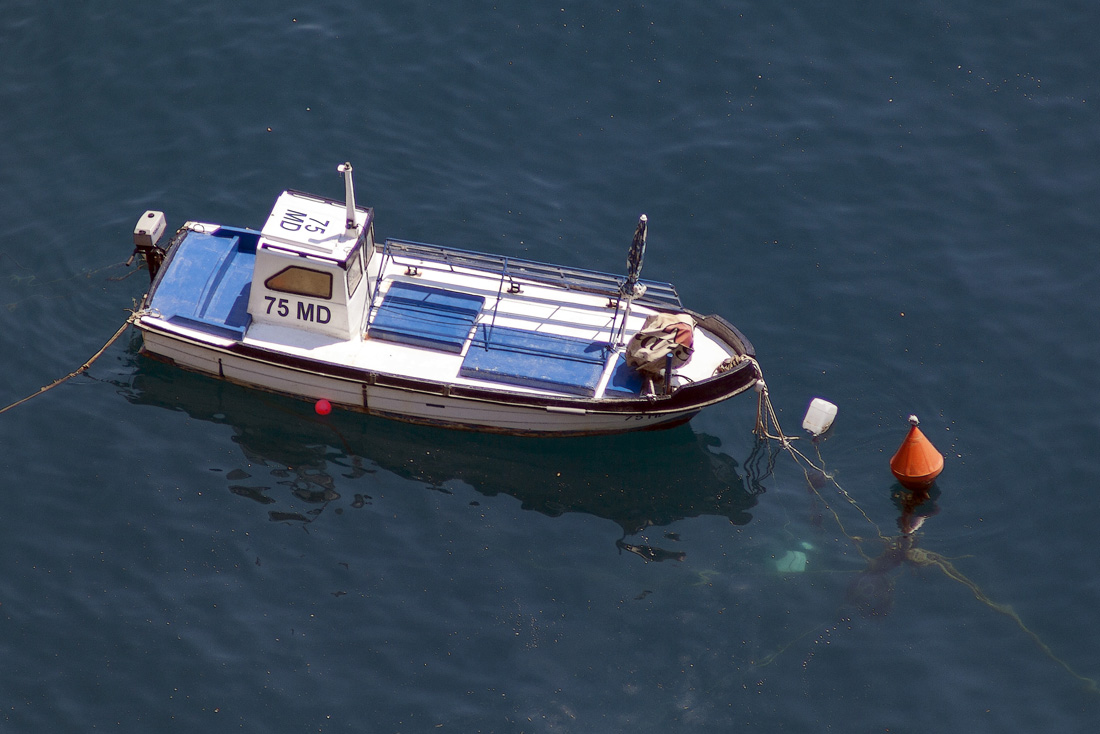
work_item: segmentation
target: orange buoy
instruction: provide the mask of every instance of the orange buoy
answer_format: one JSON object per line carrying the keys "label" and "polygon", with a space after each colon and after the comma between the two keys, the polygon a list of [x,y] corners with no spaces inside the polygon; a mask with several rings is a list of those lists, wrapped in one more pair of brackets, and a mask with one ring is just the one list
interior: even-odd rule
{"label": "orange buoy", "polygon": [[912,490],[926,490],[943,470],[944,458],[918,428],[919,421],[914,414],[909,419],[911,427],[906,437],[890,462],[891,471],[900,483],[906,488]]}

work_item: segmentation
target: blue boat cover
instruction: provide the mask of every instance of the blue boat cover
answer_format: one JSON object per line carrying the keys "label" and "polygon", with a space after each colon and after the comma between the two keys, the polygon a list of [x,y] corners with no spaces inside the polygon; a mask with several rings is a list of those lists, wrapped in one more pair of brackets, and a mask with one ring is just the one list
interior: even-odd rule
{"label": "blue boat cover", "polygon": [[166,319],[201,328],[231,338],[240,339],[252,319],[247,310],[255,256],[254,249],[241,249],[240,237],[190,232],[177,247],[149,305]]}
{"label": "blue boat cover", "polygon": [[370,337],[416,346],[426,347],[459,354],[485,301],[484,297],[415,284],[398,282],[392,284],[372,320],[369,330]]}
{"label": "blue boat cover", "polygon": [[583,396],[592,396],[601,376],[607,355],[607,343],[513,328],[480,324],[476,330],[471,345],[460,370],[462,376],[535,388],[547,389]]}

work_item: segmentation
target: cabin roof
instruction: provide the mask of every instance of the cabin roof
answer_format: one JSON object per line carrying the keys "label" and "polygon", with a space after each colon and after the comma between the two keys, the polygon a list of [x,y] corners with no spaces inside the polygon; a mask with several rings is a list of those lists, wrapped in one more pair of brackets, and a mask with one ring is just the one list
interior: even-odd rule
{"label": "cabin roof", "polygon": [[356,230],[350,234],[346,229],[346,210],[344,205],[337,201],[295,191],[283,191],[276,201],[262,231],[261,247],[273,245],[275,249],[288,250],[295,254],[326,258],[344,264],[356,245],[362,232],[369,230],[373,213],[372,209],[356,208]]}

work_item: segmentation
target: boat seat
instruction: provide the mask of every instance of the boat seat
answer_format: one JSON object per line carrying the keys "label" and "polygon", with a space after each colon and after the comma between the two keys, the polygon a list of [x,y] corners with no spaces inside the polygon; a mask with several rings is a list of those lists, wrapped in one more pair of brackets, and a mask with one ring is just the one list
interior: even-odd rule
{"label": "boat seat", "polygon": [[636,397],[642,394],[644,383],[642,375],[632,367],[627,364],[625,354],[620,353],[617,358],[616,363],[604,391],[604,397]]}
{"label": "boat seat", "polygon": [[460,353],[484,304],[484,297],[405,282],[395,282],[391,285],[371,321],[368,331],[370,337],[414,346],[425,347],[453,353]]}
{"label": "boat seat", "polygon": [[484,324],[478,324],[459,373],[465,377],[585,396],[593,396],[608,356],[608,343],[541,332]]}

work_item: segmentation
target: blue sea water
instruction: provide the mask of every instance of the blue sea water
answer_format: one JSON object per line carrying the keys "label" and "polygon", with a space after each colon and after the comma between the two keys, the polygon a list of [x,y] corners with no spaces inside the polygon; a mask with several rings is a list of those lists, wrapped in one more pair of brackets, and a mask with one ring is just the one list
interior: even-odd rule
{"label": "blue sea water", "polygon": [[[137,340],[123,338],[82,376],[0,416],[3,473],[0,518],[0,729],[6,732],[595,731],[1093,732],[1100,717],[1096,517],[1100,434],[1098,211],[1100,12],[1088,2],[956,4],[682,2],[576,3],[128,3],[13,0],[0,18],[0,402],[3,406],[78,368],[120,326],[148,279],[123,265],[138,215],[163,208],[173,228],[188,219],[258,226],[283,187],[340,197],[339,162],[355,163],[359,198],[376,209],[379,234],[620,272],[638,213],[651,219],[645,276],[674,281],[689,307],[726,316],[754,341],[783,429],[795,435],[812,396],[838,404],[837,424],[818,446],[797,442],[837,478],[814,490],[788,454],[754,444],[755,401],[749,395],[708,410],[677,431],[614,438],[535,441],[446,432],[345,415],[317,418],[306,404],[187,375],[139,356]],[[913,412],[947,461],[912,559],[880,574],[901,511],[888,464]],[[800,552],[806,569],[781,573],[783,564]]]}

